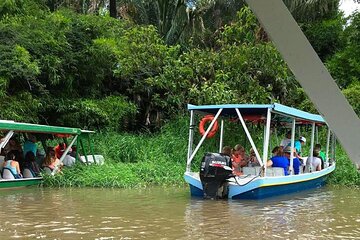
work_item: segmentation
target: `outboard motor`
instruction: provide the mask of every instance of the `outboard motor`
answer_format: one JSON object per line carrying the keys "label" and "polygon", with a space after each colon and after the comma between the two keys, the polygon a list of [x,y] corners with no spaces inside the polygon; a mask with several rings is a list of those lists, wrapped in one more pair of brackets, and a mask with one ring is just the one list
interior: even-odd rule
{"label": "outboard motor", "polygon": [[228,178],[232,176],[232,166],[230,157],[224,154],[214,153],[206,153],[201,162],[200,173],[200,178],[203,186],[204,198],[208,198],[212,199],[223,198],[227,197],[227,189],[225,183]]}

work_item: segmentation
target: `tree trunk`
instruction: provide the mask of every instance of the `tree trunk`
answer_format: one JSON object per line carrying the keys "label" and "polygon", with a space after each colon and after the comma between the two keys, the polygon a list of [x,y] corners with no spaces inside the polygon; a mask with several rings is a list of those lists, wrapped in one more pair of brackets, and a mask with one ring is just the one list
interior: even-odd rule
{"label": "tree trunk", "polygon": [[117,18],[117,13],[116,0],[110,0],[110,17]]}

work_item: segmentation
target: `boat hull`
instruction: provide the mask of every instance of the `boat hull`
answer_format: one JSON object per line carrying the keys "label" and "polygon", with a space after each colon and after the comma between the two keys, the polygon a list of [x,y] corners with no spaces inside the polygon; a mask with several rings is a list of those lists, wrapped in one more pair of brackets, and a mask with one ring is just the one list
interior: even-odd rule
{"label": "boat hull", "polygon": [[280,185],[268,186],[256,188],[250,191],[239,194],[232,196],[231,195],[232,199],[261,199],[280,195],[292,193],[301,191],[320,187],[326,184],[326,176],[324,176],[315,179],[301,182],[284,184],[285,185]]}
{"label": "boat hull", "polygon": [[0,189],[16,188],[23,187],[31,186],[40,184],[43,178],[39,177],[37,178],[32,178],[14,179],[9,180],[5,179],[1,179],[0,182]]}
{"label": "boat hull", "polygon": [[[335,164],[321,171],[297,175],[273,177],[259,177],[251,176],[247,178],[237,179],[230,179],[228,185],[228,199],[261,199],[291,193],[323,186],[326,182],[326,178],[335,168]],[[202,185],[197,173],[191,173],[187,172],[184,177],[186,182],[189,184],[190,188],[191,196],[196,197],[203,197]]]}

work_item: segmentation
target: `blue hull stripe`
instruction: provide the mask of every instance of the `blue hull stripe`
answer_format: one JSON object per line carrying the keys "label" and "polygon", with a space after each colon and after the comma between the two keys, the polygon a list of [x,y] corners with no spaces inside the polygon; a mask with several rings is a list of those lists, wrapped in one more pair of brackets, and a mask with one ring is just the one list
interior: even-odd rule
{"label": "blue hull stripe", "polygon": [[[296,192],[303,190],[320,187],[325,184],[326,177],[335,169],[335,164],[323,170],[318,172],[295,175],[279,177],[273,177],[257,178],[247,184],[243,185],[238,185],[233,182],[229,182],[229,198],[236,199],[258,199],[270,197],[278,195],[291,193]],[[202,186],[198,173],[185,173],[184,175],[185,181],[190,185],[191,196],[203,197],[203,193]]]}
{"label": "blue hull stripe", "polygon": [[189,183],[190,188],[191,196],[196,197],[202,197],[204,196],[203,191],[203,190],[196,187],[190,184]]}
{"label": "blue hull stripe", "polygon": [[290,184],[281,185],[273,186],[267,186],[258,188],[232,197],[234,199],[260,199],[270,197],[297,192],[308,189],[317,188],[322,186],[325,184],[325,180],[326,176],[308,181],[301,182]]}

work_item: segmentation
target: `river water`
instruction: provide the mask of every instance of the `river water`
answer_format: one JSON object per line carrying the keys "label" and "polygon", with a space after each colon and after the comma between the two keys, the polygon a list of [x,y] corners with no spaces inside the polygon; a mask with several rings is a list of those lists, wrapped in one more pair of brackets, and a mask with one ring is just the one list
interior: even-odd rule
{"label": "river water", "polygon": [[0,240],[9,239],[220,239],[360,239],[360,191],[327,187],[295,194],[258,201],[253,200],[241,201],[215,201],[190,198],[188,188],[154,188],[142,190],[86,189],[53,189],[32,187],[24,189],[10,190],[1,190],[0,235]]}

